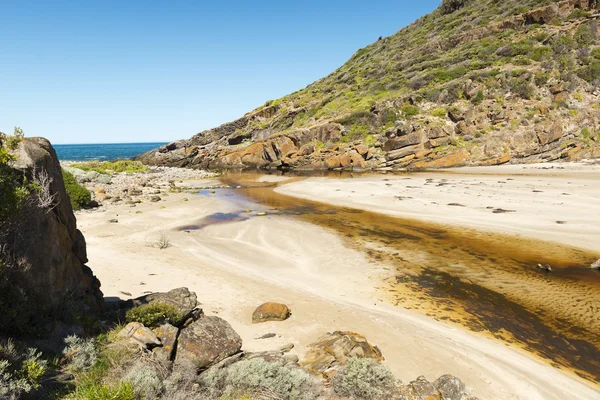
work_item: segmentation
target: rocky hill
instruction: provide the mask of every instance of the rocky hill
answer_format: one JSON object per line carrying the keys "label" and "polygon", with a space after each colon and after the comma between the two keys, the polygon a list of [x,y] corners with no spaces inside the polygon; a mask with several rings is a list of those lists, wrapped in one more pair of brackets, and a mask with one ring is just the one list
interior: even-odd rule
{"label": "rocky hill", "polygon": [[357,51],[348,62],[328,76],[288,96],[272,101],[234,121],[144,154],[138,158],[148,164],[204,168],[353,169],[411,169],[571,160],[600,156],[600,113],[598,103],[600,92],[599,2],[595,0],[505,0],[444,0],[439,8],[396,33]]}

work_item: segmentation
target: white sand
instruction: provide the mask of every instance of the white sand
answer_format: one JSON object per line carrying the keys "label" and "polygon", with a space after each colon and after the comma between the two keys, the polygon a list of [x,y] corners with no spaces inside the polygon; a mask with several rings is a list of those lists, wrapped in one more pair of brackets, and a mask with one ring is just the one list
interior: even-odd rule
{"label": "white sand", "polygon": [[[558,164],[551,169],[546,165],[534,165],[453,169],[446,172],[432,172],[413,174],[359,176],[345,179],[312,178],[283,185],[275,190],[281,193],[342,206],[347,206],[392,215],[452,225],[457,225],[557,242],[600,252],[600,165],[587,166],[578,164]],[[507,213],[493,213],[494,208],[515,211]]]}
{"label": "white sand", "polygon": [[[327,331],[348,330],[361,333],[381,349],[390,367],[406,383],[422,374],[432,381],[446,372],[459,376],[481,399],[599,399],[600,392],[580,381],[508,347],[454,327],[374,300],[375,287],[387,273],[386,266],[372,264],[361,253],[345,248],[337,236],[319,227],[281,216],[254,217],[246,221],[210,226],[200,231],[180,232],[170,230],[216,212],[228,212],[238,209],[238,205],[213,198],[178,194],[167,197],[165,201],[130,208],[124,205],[112,206],[105,212],[79,213],[77,217],[88,244],[89,265],[101,281],[104,295],[130,298],[123,291],[137,297],[147,291],[166,291],[183,285],[196,292],[206,314],[217,314],[229,321],[244,340],[244,349],[251,351],[274,349],[286,343],[295,343],[294,352],[302,358],[307,345]],[[264,301],[283,302],[291,307],[293,314],[288,321],[251,325],[251,312]],[[353,180],[309,180],[288,185],[299,193],[302,187],[355,184]],[[145,246],[158,237],[161,231],[169,237],[173,247],[163,250]],[[276,338],[260,340],[254,338],[270,332],[278,334]],[[384,177],[362,182],[377,186]],[[108,224],[110,218],[118,218],[119,224]],[[462,195],[461,202],[469,201]],[[313,190],[309,196],[317,197]]]}

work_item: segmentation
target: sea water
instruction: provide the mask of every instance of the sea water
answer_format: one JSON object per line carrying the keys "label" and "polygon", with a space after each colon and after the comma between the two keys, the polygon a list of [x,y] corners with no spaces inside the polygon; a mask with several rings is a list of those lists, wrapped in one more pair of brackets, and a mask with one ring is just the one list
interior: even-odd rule
{"label": "sea water", "polygon": [[154,142],[156,143],[127,143],[105,144],[59,144],[53,145],[60,161],[88,161],[92,160],[109,161],[120,159],[128,159],[164,145],[165,143]]}

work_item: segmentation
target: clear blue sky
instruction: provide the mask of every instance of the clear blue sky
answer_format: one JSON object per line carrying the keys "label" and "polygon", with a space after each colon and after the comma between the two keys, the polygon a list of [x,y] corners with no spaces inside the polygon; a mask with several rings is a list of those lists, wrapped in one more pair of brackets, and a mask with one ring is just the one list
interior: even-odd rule
{"label": "clear blue sky", "polygon": [[94,143],[168,141],[189,137],[198,132],[234,119],[264,103],[299,89],[328,74],[341,65],[357,50],[375,41],[380,36],[388,36],[437,7],[441,0],[317,1],[81,1],[0,1],[0,130],[11,134],[15,125],[21,126],[27,136],[45,136],[54,143]]}

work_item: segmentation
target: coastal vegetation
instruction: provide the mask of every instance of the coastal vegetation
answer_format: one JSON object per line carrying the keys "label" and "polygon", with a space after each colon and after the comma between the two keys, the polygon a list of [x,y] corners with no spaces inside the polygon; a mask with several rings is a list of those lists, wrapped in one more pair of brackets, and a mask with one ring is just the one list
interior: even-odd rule
{"label": "coastal vegetation", "polygon": [[91,192],[77,181],[71,172],[62,169],[62,175],[65,186],[66,191],[69,197],[71,205],[74,210],[79,210],[88,207],[92,200],[91,196]]}
{"label": "coastal vegetation", "polygon": [[[495,1],[445,0],[439,8],[397,32],[357,51],[346,63],[329,75],[289,95],[270,101],[235,121],[198,134],[187,141],[179,141],[141,156],[141,160],[156,165],[194,166],[219,168],[318,169],[416,169],[471,165],[491,165],[512,162],[575,160],[600,154],[600,140],[580,135],[582,127],[592,128],[600,123],[595,108],[598,101],[596,91],[600,84],[600,51],[596,20],[592,17],[597,7],[591,3],[561,2],[547,0]],[[461,148],[453,145],[457,140],[465,144]]]}
{"label": "coastal vegetation", "polygon": [[115,161],[91,161],[71,164],[70,167],[77,168],[86,171],[92,171],[108,175],[112,175],[118,173],[136,173],[149,171],[145,165],[138,161],[126,160],[117,160]]}

